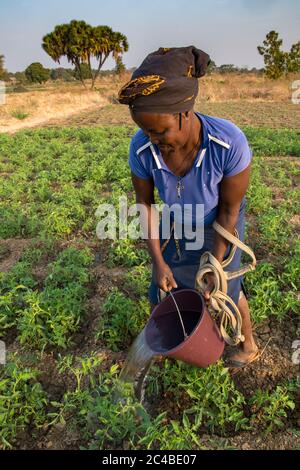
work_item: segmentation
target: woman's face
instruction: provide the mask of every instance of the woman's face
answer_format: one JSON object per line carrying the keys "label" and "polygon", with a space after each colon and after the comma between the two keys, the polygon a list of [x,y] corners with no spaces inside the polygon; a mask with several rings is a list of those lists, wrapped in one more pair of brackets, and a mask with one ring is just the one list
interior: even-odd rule
{"label": "woman's face", "polygon": [[150,139],[153,144],[158,145],[162,151],[176,150],[176,149],[184,146],[188,140],[190,127],[188,123],[190,113],[182,113],[182,120],[181,131],[179,128],[179,114],[174,115],[172,114],[163,114],[140,112],[134,112],[130,110],[132,119],[143,131]]}

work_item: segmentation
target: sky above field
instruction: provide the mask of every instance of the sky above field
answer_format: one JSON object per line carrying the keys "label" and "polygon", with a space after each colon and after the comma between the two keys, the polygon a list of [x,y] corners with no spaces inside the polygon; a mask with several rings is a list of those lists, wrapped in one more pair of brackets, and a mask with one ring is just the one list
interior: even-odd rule
{"label": "sky above field", "polygon": [[[30,63],[38,61],[47,67],[59,66],[41,49],[42,37],[53,30],[56,25],[68,22],[73,19],[84,20],[92,25],[108,25],[127,36],[129,43],[129,50],[124,56],[124,63],[128,68],[138,66],[148,53],[160,47],[175,47],[193,45],[209,53],[211,57],[218,65],[231,63],[238,66],[263,67],[263,60],[257,51],[257,45],[261,44],[268,32],[273,29],[279,32],[283,42],[283,50],[289,50],[292,44],[300,40],[300,0],[294,0],[80,0],[0,0],[0,54],[5,54],[6,68],[12,72],[24,70]],[[114,61],[109,58],[103,68],[114,68]],[[63,60],[60,65],[68,66],[67,61]]]}

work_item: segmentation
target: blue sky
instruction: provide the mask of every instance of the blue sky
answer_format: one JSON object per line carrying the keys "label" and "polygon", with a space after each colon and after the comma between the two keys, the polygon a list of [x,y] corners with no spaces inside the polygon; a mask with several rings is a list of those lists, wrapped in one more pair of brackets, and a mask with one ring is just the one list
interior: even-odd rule
{"label": "blue sky", "polygon": [[[257,52],[256,46],[261,44],[268,32],[273,29],[278,31],[283,40],[283,48],[288,51],[292,44],[300,40],[300,0],[146,0],[0,0],[0,54],[5,54],[7,70],[14,72],[25,69],[31,62],[40,61],[45,67],[58,67],[41,48],[42,37],[53,30],[55,25],[67,22],[73,19],[84,20],[92,25],[108,25],[127,36],[129,43],[129,51],[124,56],[124,61],[127,67],[138,66],[147,54],[161,46],[168,47],[193,45],[207,52],[217,64],[232,63],[239,66],[263,66],[263,61]],[[103,68],[113,68],[114,62],[110,58]],[[62,65],[67,66],[67,62],[62,60]]]}

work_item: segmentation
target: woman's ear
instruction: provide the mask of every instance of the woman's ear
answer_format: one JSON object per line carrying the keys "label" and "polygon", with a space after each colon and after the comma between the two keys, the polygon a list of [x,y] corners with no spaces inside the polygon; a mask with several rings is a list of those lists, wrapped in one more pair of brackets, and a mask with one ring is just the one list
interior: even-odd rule
{"label": "woman's ear", "polygon": [[189,111],[187,111],[181,114],[186,118],[184,119],[188,119],[187,120],[191,119],[193,113],[190,109]]}

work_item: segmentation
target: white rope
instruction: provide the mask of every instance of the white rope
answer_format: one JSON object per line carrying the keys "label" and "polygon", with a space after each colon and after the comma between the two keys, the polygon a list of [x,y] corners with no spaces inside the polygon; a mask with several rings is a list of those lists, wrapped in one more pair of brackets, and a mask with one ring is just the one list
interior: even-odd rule
{"label": "white rope", "polygon": [[[199,268],[195,281],[195,287],[202,295],[206,289],[204,278],[207,273],[212,273],[214,276],[214,287],[210,295],[209,304],[213,310],[221,314],[220,331],[226,343],[233,346],[237,344],[245,339],[241,332],[242,324],[242,320],[240,312],[238,308],[231,298],[227,294],[227,285],[228,281],[242,275],[247,272],[255,269],[256,263],[256,259],[252,250],[239,240],[237,230],[235,229],[235,237],[231,234],[215,221],[213,224],[213,228],[233,245],[230,252],[229,256],[221,263],[208,251],[201,256]],[[237,270],[225,272],[224,268],[229,265],[233,258],[237,248],[247,253],[252,259],[252,263],[248,264]],[[234,333],[233,338],[228,334],[227,329],[230,323]],[[228,307],[227,302],[232,308],[232,310]]]}

